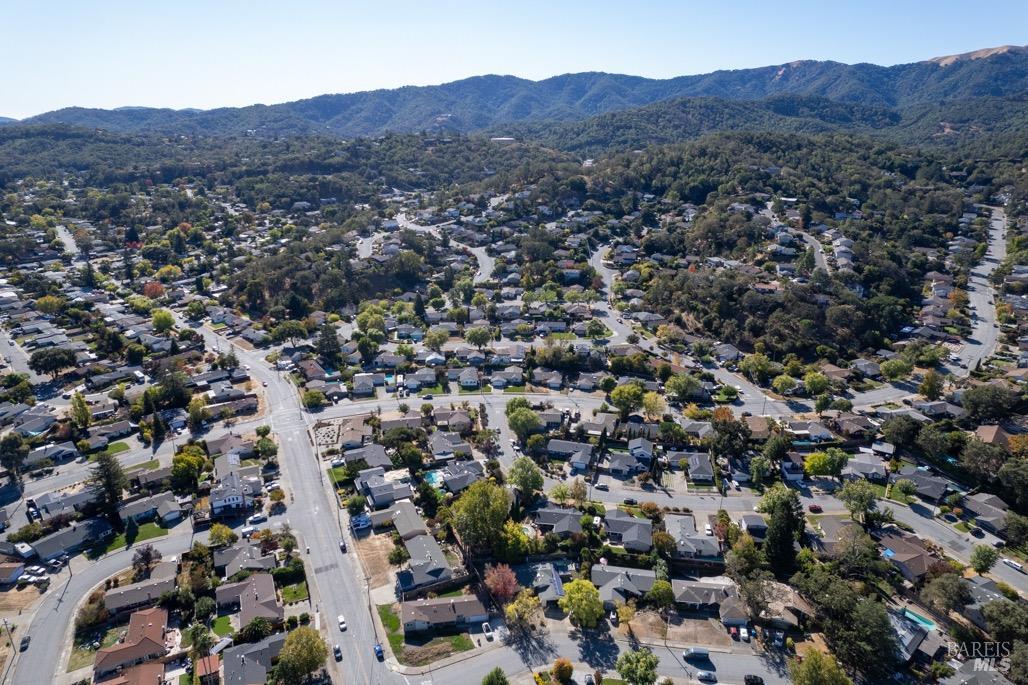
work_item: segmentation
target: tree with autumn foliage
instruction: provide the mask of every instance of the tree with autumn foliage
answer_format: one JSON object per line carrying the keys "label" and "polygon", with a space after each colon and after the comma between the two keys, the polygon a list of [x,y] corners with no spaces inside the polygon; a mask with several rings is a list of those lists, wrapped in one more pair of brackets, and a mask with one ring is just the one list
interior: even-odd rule
{"label": "tree with autumn foliage", "polygon": [[508,564],[487,565],[484,578],[484,582],[493,597],[501,604],[507,604],[521,589],[516,576]]}

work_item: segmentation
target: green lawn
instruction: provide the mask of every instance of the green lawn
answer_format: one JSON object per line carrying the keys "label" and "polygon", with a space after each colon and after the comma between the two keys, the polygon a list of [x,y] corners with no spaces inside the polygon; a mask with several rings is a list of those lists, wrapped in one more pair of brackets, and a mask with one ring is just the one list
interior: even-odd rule
{"label": "green lawn", "polygon": [[954,528],[961,532],[965,533],[969,533],[971,529],[967,523],[963,521],[958,521],[954,526]]}
{"label": "green lawn", "polygon": [[577,339],[577,335],[572,332],[568,331],[566,332],[556,332],[550,333],[548,337],[554,340],[572,340]]}
{"label": "green lawn", "polygon": [[522,394],[526,392],[526,388],[524,384],[517,386],[509,386],[504,389],[504,393],[511,394]]}
{"label": "green lawn", "polygon": [[192,685],[192,676],[187,673],[181,673],[178,680],[178,685]]}
{"label": "green lawn", "polygon": [[122,441],[118,441],[107,445],[105,449],[96,451],[89,456],[89,458],[92,462],[102,454],[112,455],[116,455],[130,450],[130,446],[126,443]]}
{"label": "green lawn", "polygon": [[491,393],[493,388],[487,384],[475,389],[470,389],[460,388],[459,394],[468,394]]}
{"label": "green lawn", "polygon": [[134,535],[130,535],[128,530],[120,532],[106,544],[99,547],[99,553],[108,553],[114,551],[133,545],[139,544],[148,540],[167,535],[169,530],[162,527],[158,524],[153,522],[147,522],[138,526]]}
{"label": "green lawn", "polygon": [[377,607],[379,615],[383,625],[387,632],[387,636],[390,647],[395,657],[399,659],[403,653],[404,641],[404,635],[399,618],[393,610],[391,604],[384,604]]}
{"label": "green lawn", "polygon": [[433,394],[443,394],[444,392],[442,385],[438,384],[432,386],[419,388],[418,395]]}
{"label": "green lawn", "polygon": [[220,637],[225,637],[232,634],[233,630],[231,625],[229,616],[220,616],[213,621],[212,628],[213,632]]}
{"label": "green lawn", "polygon": [[309,593],[305,580],[295,584],[285,586],[281,588],[282,600],[286,603],[293,603],[303,601],[308,599]]}

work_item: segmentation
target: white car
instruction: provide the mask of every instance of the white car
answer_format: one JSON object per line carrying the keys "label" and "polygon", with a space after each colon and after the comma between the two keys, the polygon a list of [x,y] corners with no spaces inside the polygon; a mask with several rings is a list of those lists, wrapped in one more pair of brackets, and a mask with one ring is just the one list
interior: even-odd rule
{"label": "white car", "polygon": [[266,381],[262,381],[263,388],[268,386],[268,382],[265,380]]}
{"label": "white car", "polygon": [[740,638],[747,643],[750,639],[750,635],[748,629],[745,627],[740,627]]}
{"label": "white car", "polygon": [[343,615],[339,615],[337,618],[338,624],[340,631],[347,631],[347,625],[345,619]]}
{"label": "white car", "polygon": [[483,633],[487,640],[493,640],[494,632],[488,622],[485,623],[483,623],[482,628]]}
{"label": "white car", "polygon": [[710,536],[714,535],[713,534],[712,527],[710,523],[706,523],[705,526],[705,535]]}

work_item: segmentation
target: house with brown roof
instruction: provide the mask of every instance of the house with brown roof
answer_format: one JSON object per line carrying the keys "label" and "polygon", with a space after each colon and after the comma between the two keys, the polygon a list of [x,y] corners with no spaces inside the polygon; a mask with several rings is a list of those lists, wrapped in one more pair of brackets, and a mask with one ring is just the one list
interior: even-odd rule
{"label": "house with brown roof", "polygon": [[118,674],[114,678],[104,681],[104,685],[156,685],[164,682],[165,664],[161,661],[151,661],[128,668]]}
{"label": "house with brown roof", "polygon": [[981,441],[991,445],[997,445],[1005,448],[1009,448],[1009,441],[1012,436],[1002,426],[996,425],[985,425],[979,426],[975,433],[976,437]]}
{"label": "house with brown roof", "polygon": [[893,564],[908,582],[919,584],[926,576],[930,567],[938,561],[919,539],[913,536],[891,532],[879,537],[879,543],[882,549],[882,556]]}
{"label": "house with brown roof", "polygon": [[418,632],[433,629],[465,626],[486,621],[489,617],[489,612],[478,598],[473,596],[464,596],[456,598],[423,599],[401,603],[400,608],[401,620],[405,632]]}
{"label": "house with brown roof", "polygon": [[131,615],[126,635],[122,641],[111,646],[102,648],[97,651],[94,663],[94,673],[97,679],[120,670],[162,657],[170,651],[165,641],[165,635],[167,630],[168,612],[160,607],[135,612]]}

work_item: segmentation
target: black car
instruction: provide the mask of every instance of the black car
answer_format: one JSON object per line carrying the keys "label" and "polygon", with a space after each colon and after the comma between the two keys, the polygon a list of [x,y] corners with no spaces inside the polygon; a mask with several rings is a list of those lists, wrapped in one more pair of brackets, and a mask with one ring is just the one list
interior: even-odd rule
{"label": "black car", "polygon": [[635,505],[638,503],[636,499],[632,498],[626,498],[623,500],[623,504],[631,506]]}
{"label": "black car", "polygon": [[340,540],[339,547],[340,545],[340,549],[343,553],[347,552],[347,545],[345,541],[346,540]]}
{"label": "black car", "polygon": [[336,661],[342,661],[343,656],[341,650],[340,645],[336,644],[333,649],[334,656]]}
{"label": "black car", "polygon": [[764,681],[762,677],[755,675],[745,675],[744,678],[744,685],[764,685]]}
{"label": "black car", "polygon": [[31,638],[28,634],[22,638],[20,644],[20,651],[24,652],[27,650],[30,644]]}

